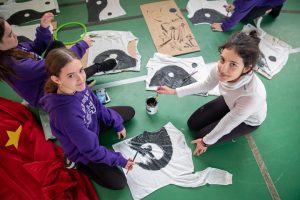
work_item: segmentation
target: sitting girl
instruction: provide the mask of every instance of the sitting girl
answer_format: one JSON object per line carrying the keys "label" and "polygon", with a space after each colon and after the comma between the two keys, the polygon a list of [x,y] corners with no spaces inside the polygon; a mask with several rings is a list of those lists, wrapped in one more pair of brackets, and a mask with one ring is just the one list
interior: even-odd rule
{"label": "sitting girl", "polygon": [[127,121],[133,118],[135,112],[132,107],[122,106],[109,109],[102,105],[89,87],[86,87],[86,76],[81,62],[78,56],[73,52],[64,48],[59,48],[51,51],[48,55],[45,62],[46,68],[48,75],[48,79],[45,85],[45,96],[41,98],[40,103],[43,109],[49,113],[50,121],[50,125],[53,134],[59,141],[68,159],[77,164],[77,168],[99,184],[110,189],[122,189],[126,184],[126,180],[125,176],[117,166],[131,170],[134,164],[132,160],[124,158],[120,153],[114,152],[107,149],[99,144],[99,134],[105,129],[110,127],[114,128],[117,133],[119,138],[126,138],[126,130],[123,125],[123,121]]}

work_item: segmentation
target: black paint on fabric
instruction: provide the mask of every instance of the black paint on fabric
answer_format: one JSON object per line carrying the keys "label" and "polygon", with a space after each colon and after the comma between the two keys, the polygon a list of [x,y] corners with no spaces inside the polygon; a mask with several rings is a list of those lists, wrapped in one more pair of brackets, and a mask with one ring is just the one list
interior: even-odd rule
{"label": "black paint on fabric", "polygon": [[227,17],[219,12],[213,9],[203,8],[204,9],[197,10],[192,18],[190,18],[190,19],[193,24],[206,23],[222,23]]}
{"label": "black paint on fabric", "polygon": [[274,62],[278,61],[277,60],[275,56],[270,56],[268,57],[270,61]]}
{"label": "black paint on fabric", "polygon": [[196,82],[196,79],[192,78],[194,77],[191,77],[187,80],[185,80],[185,76],[186,77],[189,75],[185,70],[178,66],[174,65],[168,65],[158,70],[154,75],[151,80],[149,85],[152,86],[158,86],[165,85],[170,87],[174,89],[178,87],[184,86]]}
{"label": "black paint on fabric", "polygon": [[87,2],[88,18],[88,22],[94,22],[102,20],[100,19],[99,18],[100,14],[104,9],[107,5],[108,4],[107,0],[88,0]]}
{"label": "black paint on fabric", "polygon": [[108,50],[103,52],[96,56],[93,62],[96,63],[100,63],[110,58],[114,58],[116,59],[118,63],[114,70],[118,69],[120,70],[135,67],[137,62],[136,59],[126,54],[124,51],[116,49],[111,49],[113,50]]}
{"label": "black paint on fabric", "polygon": [[[173,154],[173,149],[171,139],[167,132],[167,131],[164,127],[159,130],[160,131],[154,132],[150,132],[144,131],[143,134],[137,136],[130,140],[129,144],[131,149],[138,151],[139,155],[147,159],[146,163],[142,162],[139,162],[135,161],[135,164],[146,170],[159,170],[167,166],[171,159]],[[156,145],[160,148],[163,153],[162,157],[160,159],[156,159],[155,156],[155,151],[153,151],[152,145]]]}
{"label": "black paint on fabric", "polygon": [[[30,22],[31,21],[40,19],[46,12],[51,12],[56,15],[57,14],[55,9],[47,11],[41,12],[36,11],[36,10],[27,9],[25,10],[19,11],[11,15],[7,20],[8,23],[12,25],[20,25],[24,23]],[[26,17],[27,16],[29,17]]]}

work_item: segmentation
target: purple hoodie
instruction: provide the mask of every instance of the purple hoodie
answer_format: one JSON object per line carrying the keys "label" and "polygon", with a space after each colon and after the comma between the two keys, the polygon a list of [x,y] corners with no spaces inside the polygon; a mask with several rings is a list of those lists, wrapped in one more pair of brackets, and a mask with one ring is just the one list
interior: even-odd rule
{"label": "purple hoodie", "polygon": [[69,159],[74,162],[81,162],[87,165],[89,162],[100,163],[104,163],[110,166],[120,166],[124,168],[128,161],[119,153],[111,151],[100,145],[99,142],[100,121],[104,122],[109,127],[113,127],[117,132],[122,130],[124,128],[122,117],[115,111],[107,108],[102,105],[88,86],[84,91],[75,93],[74,95],[63,95],[54,93],[50,93],[41,98],[40,103],[43,109],[49,113],[50,119],[50,125],[53,135],[55,135],[59,141],[64,151]]}
{"label": "purple hoodie", "polygon": [[[12,75],[6,77],[4,81],[13,88],[16,93],[27,101],[31,105],[35,107],[39,107],[38,102],[44,93],[43,89],[45,83],[47,79],[47,74],[45,68],[44,59],[39,56],[45,51],[48,45],[52,40],[52,35],[48,28],[44,28],[40,26],[36,30],[36,39],[32,42],[26,42],[18,44],[17,48],[22,49],[25,51],[33,52],[37,55],[36,59],[27,58],[18,60],[10,56],[4,55],[0,55],[1,64],[2,63],[12,68],[16,72],[16,76]],[[71,50],[81,57],[85,54],[86,50],[89,46],[84,41],[80,41],[71,48]]]}
{"label": "purple hoodie", "polygon": [[223,31],[227,31],[239,22],[255,7],[271,6],[273,7],[278,6],[283,4],[285,0],[236,0],[232,3],[235,7],[235,9],[233,13],[230,18],[229,18],[222,23],[221,27]]}

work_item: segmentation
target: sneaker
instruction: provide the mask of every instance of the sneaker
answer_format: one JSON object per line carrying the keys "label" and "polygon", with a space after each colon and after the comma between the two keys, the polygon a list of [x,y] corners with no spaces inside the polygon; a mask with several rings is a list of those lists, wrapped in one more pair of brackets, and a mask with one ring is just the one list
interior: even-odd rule
{"label": "sneaker", "polygon": [[116,59],[113,58],[111,59],[106,60],[101,63],[95,63],[97,66],[98,72],[104,72],[112,70],[117,66],[117,62]]}
{"label": "sneaker", "polygon": [[96,81],[93,79],[89,79],[91,80],[86,80],[86,85],[91,88],[92,87],[95,85],[96,85]]}

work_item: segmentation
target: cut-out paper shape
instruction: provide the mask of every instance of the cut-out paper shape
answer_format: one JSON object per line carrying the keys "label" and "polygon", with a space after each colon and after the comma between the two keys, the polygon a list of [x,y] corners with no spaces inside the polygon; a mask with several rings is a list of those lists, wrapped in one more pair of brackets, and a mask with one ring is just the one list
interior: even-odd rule
{"label": "cut-out paper shape", "polygon": [[14,0],[7,0],[9,1],[2,3],[4,4],[0,6],[0,10],[1,16],[2,16],[6,19],[9,24],[14,25],[18,25],[36,20],[40,20],[44,13],[49,12],[51,12],[56,15],[59,11],[57,0],[32,0],[24,2],[18,2],[18,3]]}
{"label": "cut-out paper shape", "polygon": [[[200,82],[205,81],[212,68],[214,67],[216,63],[212,64],[206,65],[202,57],[182,58],[178,58],[158,53],[155,53],[153,57],[154,58],[150,58],[146,66],[147,70],[146,86],[146,90],[156,90],[158,86],[162,86],[163,85],[168,86],[175,89],[176,88],[188,85],[196,82]],[[218,86],[204,95],[219,95],[219,91]]]}
{"label": "cut-out paper shape", "polygon": [[157,50],[157,52],[169,55],[177,55],[184,54],[192,52],[199,51],[200,49],[194,36],[190,29],[188,24],[181,12],[174,1],[163,1],[140,5],[141,9],[150,33],[153,41]]}
{"label": "cut-out paper shape", "polygon": [[[115,73],[123,71],[140,71],[140,61],[141,57],[138,51],[137,47],[138,39],[131,32],[123,31],[113,31],[109,30],[107,31],[95,31],[87,33],[87,35],[90,35],[94,41],[92,46],[89,50],[88,60],[87,67],[95,63],[95,62],[100,63],[110,58],[115,58],[117,61],[117,66],[112,70],[104,73]],[[104,74],[101,72],[96,75]]]}
{"label": "cut-out paper shape", "polygon": [[193,24],[206,24],[217,23],[221,23],[229,17],[231,16],[231,13],[226,12],[224,5],[228,5],[227,4],[226,0],[214,0],[210,1],[202,0],[190,0],[187,4],[186,8],[188,12],[188,17]]}
{"label": "cut-out paper shape", "polygon": [[252,30],[256,30],[259,34],[260,41],[259,46],[261,52],[260,55],[257,65],[254,69],[258,72],[263,75],[267,78],[270,79],[279,72],[281,71],[281,70],[287,62],[289,55],[290,50],[291,51],[292,47],[288,44],[273,36],[267,33],[261,29],[257,29],[257,28],[250,24],[248,24],[244,26],[242,31],[248,33],[252,31]]}
{"label": "cut-out paper shape", "polygon": [[86,0],[87,4],[88,16],[88,21],[91,22],[103,21],[104,20],[121,16],[127,14],[121,6],[119,0]]}
{"label": "cut-out paper shape", "polygon": [[[133,158],[136,153],[135,164],[132,170],[126,174],[129,187],[134,200],[141,199],[160,188],[172,184],[184,187],[198,187],[207,184],[214,184],[225,185],[232,184],[232,175],[226,171],[209,167],[202,171],[194,172],[194,168],[192,158],[192,153],[185,140],[184,135],[170,122],[160,129],[160,130],[152,132],[145,131],[140,135],[123,141],[113,145],[113,149],[118,152],[120,152],[127,158]],[[124,173],[127,170],[123,169]]]}

